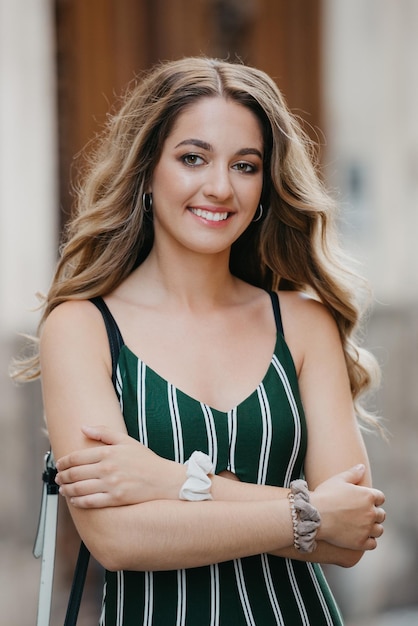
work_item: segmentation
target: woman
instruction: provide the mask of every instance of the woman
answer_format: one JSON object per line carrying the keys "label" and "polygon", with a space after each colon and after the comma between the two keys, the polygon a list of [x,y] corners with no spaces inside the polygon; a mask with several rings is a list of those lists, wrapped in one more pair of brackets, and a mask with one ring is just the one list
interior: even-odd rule
{"label": "woman", "polygon": [[[372,360],[353,343],[359,314],[354,298],[354,277],[342,267],[332,235],[333,205],[320,184],[308,153],[306,141],[273,81],[257,69],[204,58],[191,58],[159,65],[139,82],[112,119],[79,194],[77,212],[70,226],[41,320],[40,366],[48,431],[59,471],[57,479],[81,538],[107,571],[101,624],[205,625],[342,624],[341,617],[318,564],[355,565],[364,551],[373,549],[384,528],[383,493],[372,488],[367,456],[356,419],[359,397],[375,377]],[[102,313],[120,346],[114,353],[113,389],[111,352]],[[308,484],[292,482],[305,477]]]}

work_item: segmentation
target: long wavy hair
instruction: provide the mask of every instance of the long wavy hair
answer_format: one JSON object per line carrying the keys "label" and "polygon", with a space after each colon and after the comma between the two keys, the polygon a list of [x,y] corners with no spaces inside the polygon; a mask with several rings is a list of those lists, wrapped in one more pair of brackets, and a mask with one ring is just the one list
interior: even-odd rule
{"label": "long wavy hair", "polygon": [[[109,118],[100,141],[89,156],[88,165],[78,187],[74,214],[66,228],[57,266],[49,292],[45,298],[38,334],[50,312],[63,301],[74,299],[85,299],[110,293],[145,259],[153,245],[153,226],[143,209],[142,196],[150,181],[165,142],[178,116],[200,98],[223,97],[245,106],[257,116],[263,130],[264,148],[263,219],[251,225],[231,247],[230,272],[249,283],[267,289],[289,289],[309,292],[328,308],[337,323],[344,349],[354,402],[359,416],[370,422],[374,419],[361,405],[359,398],[377,381],[379,369],[373,357],[358,345],[359,322],[364,312],[357,294],[363,293],[360,279],[350,270],[339,247],[335,226],[336,205],[324,188],[317,171],[313,147],[297,120],[290,112],[275,82],[262,71],[242,64],[201,57],[193,57],[159,64],[131,85],[118,111]],[[28,380],[40,376],[39,357],[37,353],[20,364],[19,378]]]}

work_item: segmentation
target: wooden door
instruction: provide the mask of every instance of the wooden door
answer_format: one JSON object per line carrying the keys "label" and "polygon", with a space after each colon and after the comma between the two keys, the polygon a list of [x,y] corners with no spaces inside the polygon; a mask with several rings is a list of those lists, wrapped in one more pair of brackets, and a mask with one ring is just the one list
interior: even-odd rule
{"label": "wooden door", "polygon": [[65,222],[71,207],[71,186],[76,174],[74,170],[74,158],[99,129],[116,97],[136,73],[148,68],[159,60],[179,58],[183,56],[204,54],[226,58],[239,58],[266,71],[274,78],[285,95],[290,107],[306,121],[308,132],[321,126],[320,79],[320,36],[321,0],[55,0],[57,53],[59,139],[59,160],[61,225]]}

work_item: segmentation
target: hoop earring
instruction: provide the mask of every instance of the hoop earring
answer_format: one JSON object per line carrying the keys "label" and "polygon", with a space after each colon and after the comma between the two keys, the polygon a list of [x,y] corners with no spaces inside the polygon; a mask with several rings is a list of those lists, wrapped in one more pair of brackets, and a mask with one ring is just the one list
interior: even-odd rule
{"label": "hoop earring", "polygon": [[260,221],[263,215],[263,207],[261,203],[260,203],[258,207],[259,213],[259,215],[251,221],[254,223]]}
{"label": "hoop earring", "polygon": [[148,213],[147,214],[152,212],[152,208],[153,202],[152,193],[150,193],[144,192],[142,196],[142,204],[144,213]]}

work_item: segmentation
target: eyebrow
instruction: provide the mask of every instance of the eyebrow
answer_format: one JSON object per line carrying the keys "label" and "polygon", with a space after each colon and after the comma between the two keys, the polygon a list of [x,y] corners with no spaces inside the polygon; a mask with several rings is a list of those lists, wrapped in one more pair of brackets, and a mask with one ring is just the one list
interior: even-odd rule
{"label": "eyebrow", "polygon": [[[187,145],[193,145],[207,151],[211,152],[215,151],[212,145],[202,140],[193,138],[189,138],[182,141],[174,147],[176,148]],[[249,147],[238,150],[236,154],[242,156],[249,155],[253,155],[258,156],[262,161],[263,157],[261,152],[256,148],[251,148]]]}

